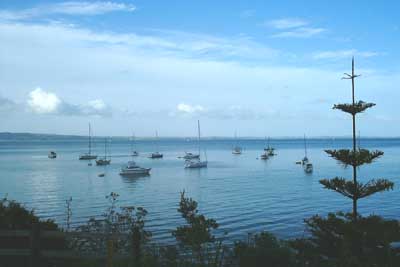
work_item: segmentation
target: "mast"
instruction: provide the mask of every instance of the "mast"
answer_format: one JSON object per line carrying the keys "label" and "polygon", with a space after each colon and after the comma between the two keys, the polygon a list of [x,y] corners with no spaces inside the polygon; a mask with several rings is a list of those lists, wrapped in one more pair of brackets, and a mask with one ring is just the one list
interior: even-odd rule
{"label": "mast", "polygon": [[89,122],[89,135],[88,139],[89,143],[88,142],[89,148],[89,156],[91,153],[91,126]]}
{"label": "mast", "polygon": [[198,119],[198,151],[200,157],[200,123]]}
{"label": "mast", "polygon": [[305,157],[307,157],[307,153],[306,140],[306,136],[304,133],[304,145],[305,153]]}
{"label": "mast", "polygon": [[156,152],[159,152],[158,138],[158,133],[156,129]]}

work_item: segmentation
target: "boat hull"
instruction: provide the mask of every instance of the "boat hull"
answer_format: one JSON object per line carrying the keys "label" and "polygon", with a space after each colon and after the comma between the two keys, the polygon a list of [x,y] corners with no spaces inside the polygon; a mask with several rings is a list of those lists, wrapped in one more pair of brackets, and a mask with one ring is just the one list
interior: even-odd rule
{"label": "boat hull", "polygon": [[96,165],[100,166],[109,165],[111,162],[111,160],[107,160],[101,159],[100,160],[96,160]]}
{"label": "boat hull", "polygon": [[79,160],[92,160],[97,159],[97,155],[81,155],[79,158]]}
{"label": "boat hull", "polygon": [[198,162],[187,162],[185,166],[185,168],[190,168],[188,169],[197,168],[206,168],[208,164],[208,162],[206,161],[200,161]]}
{"label": "boat hull", "polygon": [[146,175],[150,175],[151,168],[139,168],[136,170],[121,170],[120,175],[123,176],[133,176]]}

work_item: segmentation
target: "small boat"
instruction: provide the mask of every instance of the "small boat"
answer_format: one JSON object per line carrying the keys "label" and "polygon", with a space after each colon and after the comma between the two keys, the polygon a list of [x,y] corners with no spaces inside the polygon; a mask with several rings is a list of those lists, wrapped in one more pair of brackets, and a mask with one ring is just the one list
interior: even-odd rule
{"label": "small boat", "polygon": [[96,161],[96,165],[101,166],[109,165],[111,162],[111,158],[109,159],[107,159],[107,140],[105,137],[105,144],[104,153],[104,157],[97,160]]}
{"label": "small boat", "polygon": [[53,159],[55,159],[57,156],[56,152],[52,151],[51,150],[48,154],[48,158]]}
{"label": "small boat", "polygon": [[265,153],[261,154],[260,159],[265,160],[269,159],[268,153],[267,152],[263,152]]}
{"label": "small boat", "polygon": [[155,147],[157,152],[154,152],[150,154],[149,158],[154,159],[163,158],[163,154],[159,152],[158,151],[158,133],[156,130],[156,134]]}
{"label": "small boat", "polygon": [[121,168],[120,175],[123,176],[128,176],[145,175],[149,175],[150,173],[151,168],[143,168],[139,166],[133,161],[129,161],[126,166]]}
{"label": "small boat", "polygon": [[235,131],[235,146],[232,151],[232,154],[237,155],[243,154],[242,153],[242,148],[238,145],[237,136],[237,135]]}
{"label": "small boat", "polygon": [[270,147],[270,139],[268,136],[268,143],[267,147],[264,148],[264,151],[266,151],[269,157],[270,156],[274,156],[276,155],[275,152],[275,147],[274,149],[271,145]]}
{"label": "small boat", "polygon": [[163,154],[159,152],[154,152],[150,154],[149,158],[154,159],[159,158],[163,158]]}
{"label": "small boat", "polygon": [[304,147],[305,155],[301,161],[301,163],[303,166],[306,165],[309,161],[308,157],[307,156],[307,152],[306,137],[304,133]]}
{"label": "small boat", "polygon": [[185,166],[185,168],[202,168],[207,167],[207,161],[202,161],[199,159],[194,159],[186,161]]}
{"label": "small boat", "polygon": [[307,163],[306,165],[305,163],[304,170],[306,173],[312,173],[313,171],[313,165],[311,163]]}
{"label": "small boat", "polygon": [[89,134],[88,139],[89,137],[88,144],[88,152],[80,155],[79,158],[79,160],[90,160],[97,159],[97,155],[91,153],[91,126],[89,122]]}
{"label": "small boat", "polygon": [[190,152],[185,152],[185,156],[182,157],[182,158],[187,160],[199,158],[200,156],[199,154],[195,154]]}
{"label": "small boat", "polygon": [[[198,153],[199,157],[191,159],[185,161],[185,168],[203,168],[207,167],[208,163],[207,160],[203,160],[203,162],[200,157],[200,150],[201,152],[200,145],[201,138],[200,135],[200,123],[198,119]],[[206,158],[206,155],[205,156]]]}
{"label": "small boat", "polygon": [[136,143],[135,142],[135,136],[136,135],[132,134],[131,141],[131,156],[134,157],[139,156],[139,155],[138,151],[134,149]]}

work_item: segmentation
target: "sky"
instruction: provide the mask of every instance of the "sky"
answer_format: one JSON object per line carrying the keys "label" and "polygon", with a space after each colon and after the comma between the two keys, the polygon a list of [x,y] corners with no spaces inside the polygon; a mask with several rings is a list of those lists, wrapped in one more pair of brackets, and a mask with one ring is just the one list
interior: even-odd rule
{"label": "sky", "polygon": [[361,75],[356,81],[356,99],[377,103],[374,108],[359,116],[357,126],[362,136],[400,136],[397,101],[400,97],[400,57],[398,51],[400,36],[399,2],[395,1],[254,1],[10,1],[0,0],[0,132],[28,132],[85,135],[90,121],[95,135],[110,135],[127,136],[134,132],[136,136],[154,136],[156,130],[160,136],[196,136],[197,119],[201,122],[202,136],[233,136],[236,131],[239,137],[270,137],[311,136],[351,136],[351,116],[331,109],[335,103],[345,103],[351,100],[351,81],[342,79],[343,73],[351,71],[351,57],[355,58],[356,73]]}

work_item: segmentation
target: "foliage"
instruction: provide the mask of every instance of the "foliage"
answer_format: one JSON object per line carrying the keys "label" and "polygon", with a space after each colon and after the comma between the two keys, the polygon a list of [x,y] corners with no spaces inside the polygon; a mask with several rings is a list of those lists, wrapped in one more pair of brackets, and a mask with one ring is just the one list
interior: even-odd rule
{"label": "foliage", "polygon": [[217,241],[215,237],[212,233],[212,231],[218,228],[218,223],[213,219],[208,219],[203,215],[198,213],[198,203],[191,198],[186,198],[184,190],[181,194],[181,199],[179,205],[178,212],[180,212],[182,217],[186,220],[186,225],[177,227],[172,233],[183,249],[188,249],[190,253],[194,255],[196,262],[200,266],[206,266],[207,263],[210,266],[216,266],[220,260],[221,255],[220,253],[223,249],[221,241]]}
{"label": "foliage", "polygon": [[58,228],[57,224],[52,220],[41,220],[34,214],[34,210],[29,210],[19,203],[14,201],[3,198],[0,202],[0,230],[20,230],[31,229],[33,224],[39,223],[41,230],[57,230]]}
{"label": "foliage", "polygon": [[280,241],[274,236],[269,233],[263,232],[259,234],[254,236],[252,243],[240,241],[235,243],[234,249],[234,253],[233,257],[237,262],[239,267],[255,267],[262,266],[277,267],[294,266],[294,257],[293,253],[290,248]]}
{"label": "foliage", "polygon": [[378,150],[372,152],[366,149],[358,149],[354,151],[353,150],[345,149],[342,149],[338,150],[325,150],[326,153],[343,164],[346,168],[348,165],[355,166],[360,166],[364,164],[369,164],[384,154],[382,151],[378,151]]}
{"label": "foliage", "polygon": [[361,101],[360,101],[353,104],[335,104],[333,108],[334,109],[338,109],[343,111],[344,112],[354,115],[358,113],[361,113],[367,109],[376,105],[373,103],[368,103]]}
{"label": "foliage", "polygon": [[390,181],[385,179],[381,179],[371,180],[364,184],[360,182],[354,183],[353,181],[349,181],[343,178],[336,177],[332,179],[324,179],[320,180],[320,183],[325,186],[323,187],[337,192],[349,198],[354,199],[360,199],[368,196],[378,192],[387,191],[392,190],[394,186],[394,183]]}
{"label": "foliage", "polygon": [[310,238],[297,239],[291,242],[291,246],[297,250],[297,261],[303,265],[312,267],[333,266],[370,267],[377,266],[400,266],[400,251],[391,247],[391,243],[400,239],[400,227],[398,221],[394,220],[386,220],[378,216],[373,215],[366,217],[359,217],[355,222],[351,214],[331,213],[325,218],[318,216],[314,216],[309,219],[305,220],[308,229],[311,234]]}

